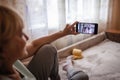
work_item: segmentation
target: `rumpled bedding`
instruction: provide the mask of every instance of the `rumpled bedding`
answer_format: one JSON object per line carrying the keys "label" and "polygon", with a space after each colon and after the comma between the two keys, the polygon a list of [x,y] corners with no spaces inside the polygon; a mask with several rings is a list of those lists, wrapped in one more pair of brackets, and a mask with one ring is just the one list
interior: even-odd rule
{"label": "rumpled bedding", "polygon": [[[85,72],[89,75],[89,80],[120,80],[120,43],[114,42],[107,39],[98,44],[92,47],[87,49],[82,53],[84,58],[76,60],[74,60],[74,65],[75,69],[81,70]],[[62,63],[63,63],[66,61],[64,60],[60,62],[60,75],[62,79],[63,80],[67,80],[66,72],[62,70]]]}

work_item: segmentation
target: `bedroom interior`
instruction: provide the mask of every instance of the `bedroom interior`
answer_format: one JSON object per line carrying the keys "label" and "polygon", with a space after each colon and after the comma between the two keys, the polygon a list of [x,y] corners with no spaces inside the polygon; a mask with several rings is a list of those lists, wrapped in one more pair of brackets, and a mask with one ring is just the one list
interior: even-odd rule
{"label": "bedroom interior", "polygon": [[64,80],[67,80],[67,77],[64,75],[66,74],[62,69],[62,65],[63,65],[65,61],[65,57],[70,56],[72,55],[72,51],[74,48],[81,49],[82,51],[83,58],[81,59],[73,60],[74,64],[74,67],[85,72],[89,75],[90,80],[119,80],[120,78],[120,73],[119,68],[120,64],[119,60],[120,56],[120,32],[115,32],[105,31],[107,32],[103,32],[89,38],[74,44],[64,48],[60,50],[58,50],[60,63],[60,70],[61,76],[62,76]]}
{"label": "bedroom interior", "polygon": [[[93,0],[51,0],[51,2],[50,2],[46,0],[34,0],[33,2],[33,6],[30,5],[32,5],[31,0],[0,0],[0,4],[13,6],[16,10],[18,10],[23,17],[24,23],[25,21],[25,26],[31,26],[29,27],[25,27],[25,32],[30,36],[31,40],[32,40],[38,37],[38,36],[42,37],[43,36],[63,29],[65,24],[73,22],[77,20],[79,21],[94,22],[98,23],[98,34],[94,35],[88,34],[80,34],[76,36],[67,36],[56,41],[51,44],[55,45],[58,50],[59,64],[60,75],[62,80],[68,80],[66,74],[66,72],[62,70],[62,64],[65,63],[65,60],[67,56],[71,56],[72,55],[72,51],[74,48],[81,49],[82,51],[83,58],[79,59],[73,60],[74,64],[74,67],[85,72],[89,75],[89,79],[92,80],[120,80],[120,70],[119,65],[120,67],[120,60],[119,62],[120,56],[120,7],[120,0],[97,0],[99,1]],[[31,7],[33,7],[37,1],[43,3],[42,5],[46,7],[40,6],[46,10],[44,10],[40,8],[39,10],[43,10],[44,14],[40,12],[38,13],[41,13],[43,18],[44,18],[43,21],[40,21],[41,25],[43,25],[43,27],[39,27],[33,26],[36,24],[35,23],[31,18],[38,20],[37,18],[31,17],[33,15]],[[55,12],[50,11],[49,9],[57,6],[57,8],[55,8]],[[24,60],[24,64],[28,63],[31,58]],[[57,18],[51,17],[52,13],[58,16],[57,17]],[[38,29],[42,30],[47,29],[43,34],[39,32],[42,32]],[[56,24],[54,24],[54,20],[56,20]],[[82,7],[78,4],[83,4]],[[35,17],[39,15],[41,14],[36,14]],[[53,23],[51,22],[52,18],[53,18]],[[89,7],[94,9],[89,9],[88,9]],[[82,11],[84,12],[82,14],[81,10]],[[57,2],[57,4],[54,3]],[[93,4],[88,4],[91,3]],[[38,9],[37,7],[36,10]],[[81,11],[78,10],[80,9]],[[58,26],[60,27],[55,27]]]}

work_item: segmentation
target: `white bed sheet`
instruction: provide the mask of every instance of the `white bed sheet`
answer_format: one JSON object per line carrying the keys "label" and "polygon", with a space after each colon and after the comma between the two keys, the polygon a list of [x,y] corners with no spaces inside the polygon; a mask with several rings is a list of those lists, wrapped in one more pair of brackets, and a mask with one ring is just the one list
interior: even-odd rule
{"label": "white bed sheet", "polygon": [[[90,80],[120,80],[120,43],[114,42],[107,39],[105,40],[99,44],[97,44],[97,45],[90,48],[84,51],[83,50],[83,54],[84,58],[83,59],[75,60],[74,61],[75,65],[74,63],[74,67],[85,72],[89,75]],[[60,76],[65,79],[61,79],[63,80],[67,80],[67,77],[65,75],[66,73],[64,71],[60,70]],[[60,69],[62,69],[62,67],[60,64]]]}

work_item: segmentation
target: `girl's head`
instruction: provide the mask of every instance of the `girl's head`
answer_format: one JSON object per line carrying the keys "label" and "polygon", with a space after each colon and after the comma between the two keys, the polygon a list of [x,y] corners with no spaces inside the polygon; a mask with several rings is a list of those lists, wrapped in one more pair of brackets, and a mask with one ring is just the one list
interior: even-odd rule
{"label": "girl's head", "polygon": [[27,39],[26,35],[22,32],[22,30],[24,26],[22,19],[18,14],[17,12],[16,12],[12,9],[4,6],[0,6],[0,57],[5,57],[6,55],[10,56],[10,55],[14,56],[15,54],[16,58],[25,51],[24,50],[25,45],[26,41],[25,43],[25,38]]}

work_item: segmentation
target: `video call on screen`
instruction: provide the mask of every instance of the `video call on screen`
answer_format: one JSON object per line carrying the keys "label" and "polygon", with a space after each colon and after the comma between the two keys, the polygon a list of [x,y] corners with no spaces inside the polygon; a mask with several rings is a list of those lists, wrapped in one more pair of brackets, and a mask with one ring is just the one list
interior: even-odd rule
{"label": "video call on screen", "polygon": [[86,23],[79,23],[78,26],[78,32],[85,33],[94,33],[95,25],[94,24]]}

